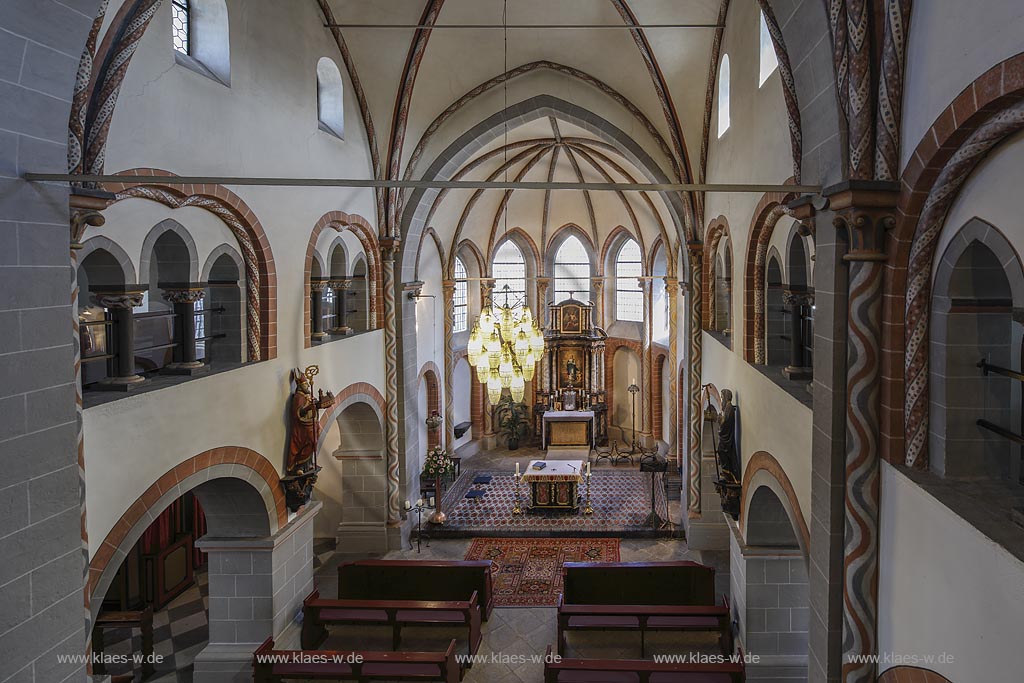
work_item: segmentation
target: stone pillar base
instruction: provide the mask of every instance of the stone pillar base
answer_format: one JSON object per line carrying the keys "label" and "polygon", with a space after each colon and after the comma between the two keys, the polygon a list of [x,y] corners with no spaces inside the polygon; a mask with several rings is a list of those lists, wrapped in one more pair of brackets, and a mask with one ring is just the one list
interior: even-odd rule
{"label": "stone pillar base", "polygon": [[186,363],[171,363],[160,370],[161,374],[172,375],[195,376],[210,372],[210,366],[198,361]]}
{"label": "stone pillar base", "polygon": [[783,370],[784,375],[789,379],[794,381],[809,380],[814,376],[811,368],[803,367],[786,366]]}
{"label": "stone pillar base", "polygon": [[323,332],[313,332],[311,335],[311,340],[316,341],[321,341],[327,337],[327,334]]}
{"label": "stone pillar base", "polygon": [[146,378],[139,375],[133,375],[124,377],[114,377],[105,379],[94,385],[95,390],[110,391],[129,392],[138,389],[146,383]]}
{"label": "stone pillar base", "polygon": [[344,336],[349,335],[353,333],[353,328],[345,326],[344,327],[334,328],[329,330],[329,334],[333,336]]}
{"label": "stone pillar base", "polygon": [[336,538],[337,542],[336,551],[339,555],[345,556],[362,557],[387,554],[390,545],[389,541],[390,531],[386,524],[374,522],[364,523],[349,523],[341,522],[338,527]]}
{"label": "stone pillar base", "polygon": [[729,546],[729,532],[727,520],[722,510],[720,498],[714,486],[716,475],[716,460],[714,455],[704,454],[701,465],[701,517],[689,520],[684,513],[685,530],[688,547],[695,550],[727,550]]}

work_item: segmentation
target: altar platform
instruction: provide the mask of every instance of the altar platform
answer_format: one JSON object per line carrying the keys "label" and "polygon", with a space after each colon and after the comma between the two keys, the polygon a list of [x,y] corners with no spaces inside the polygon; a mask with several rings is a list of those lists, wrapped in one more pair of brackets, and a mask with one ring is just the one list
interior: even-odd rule
{"label": "altar platform", "polygon": [[[500,537],[579,537],[670,538],[677,535],[671,525],[658,530],[643,524],[651,509],[651,475],[634,469],[594,468],[591,484],[591,503],[594,509],[594,515],[584,515],[580,512],[512,515],[514,500],[514,472],[490,470],[465,471],[444,496],[443,507],[449,520],[442,526],[424,524],[424,537],[439,538]],[[655,509],[664,520],[669,518],[668,505],[660,475],[655,490]],[[520,489],[521,503],[525,508],[529,500],[529,486],[522,484]],[[474,479],[483,476],[491,476],[490,484],[474,484]],[[483,491],[475,498],[465,497],[469,491]],[[585,485],[580,485],[581,493],[585,495]]]}

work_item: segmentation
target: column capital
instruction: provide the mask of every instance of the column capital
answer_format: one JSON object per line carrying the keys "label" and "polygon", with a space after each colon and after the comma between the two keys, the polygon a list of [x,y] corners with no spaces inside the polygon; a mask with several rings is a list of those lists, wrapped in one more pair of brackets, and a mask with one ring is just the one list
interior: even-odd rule
{"label": "column capital", "polygon": [[443,290],[448,291],[453,291],[457,282],[453,279],[443,279],[441,283]]}
{"label": "column capital", "polygon": [[885,242],[886,233],[895,226],[896,207],[899,195],[899,184],[894,182],[851,180],[825,189],[822,194],[829,199],[831,208],[836,214],[833,220],[834,227],[847,231],[851,250],[843,257],[845,261],[887,261]]}
{"label": "column capital", "polygon": [[783,301],[784,305],[792,306],[797,305],[812,305],[814,302],[814,294],[813,290],[796,290],[788,289],[783,291]]}
{"label": "column capital", "polygon": [[703,257],[704,245],[702,241],[698,240],[691,240],[686,242],[686,247],[689,255],[692,262],[700,263]]}
{"label": "column capital", "polygon": [[379,245],[383,261],[394,261],[400,248],[401,242],[400,238],[392,236],[387,236],[379,239]]}
{"label": "column capital", "polygon": [[599,292],[603,289],[605,284],[604,280],[599,278],[591,279],[591,285],[595,291],[595,292]]}
{"label": "column capital", "polygon": [[142,284],[110,286],[106,285],[91,287],[90,291],[95,295],[98,305],[104,308],[129,310],[141,305],[149,286]]}
{"label": "column capital", "polygon": [[73,187],[69,199],[70,213],[70,248],[74,251],[82,248],[82,239],[87,228],[104,226],[105,218],[101,213],[115,198],[114,194],[106,191],[86,189],[79,187]]}
{"label": "column capital", "polygon": [[322,292],[329,286],[330,280],[329,278],[319,277],[321,278],[310,278],[310,285],[312,292]]}
{"label": "column capital", "polygon": [[208,283],[204,282],[162,282],[157,285],[162,291],[164,299],[170,303],[175,304],[193,304],[204,299]]}
{"label": "column capital", "polygon": [[668,292],[674,292],[675,288],[680,285],[680,281],[678,278],[671,276],[665,276],[663,279]]}
{"label": "column capital", "polygon": [[818,207],[826,206],[828,201],[823,198],[813,195],[803,195],[784,206],[785,214],[795,218],[799,223],[798,233],[802,236],[815,235],[815,217]]}

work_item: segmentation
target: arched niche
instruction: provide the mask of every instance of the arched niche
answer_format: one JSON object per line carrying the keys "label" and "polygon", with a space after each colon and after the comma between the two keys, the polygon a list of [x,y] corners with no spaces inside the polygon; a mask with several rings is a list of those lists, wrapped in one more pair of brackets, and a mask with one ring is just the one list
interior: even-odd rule
{"label": "arched niche", "polygon": [[784,295],[785,286],[783,277],[782,260],[777,250],[773,248],[769,251],[763,286],[765,290],[764,304],[765,328],[765,345],[767,365],[781,367],[787,365],[789,358],[789,350],[786,327],[787,323]]}
{"label": "arched niche", "polygon": [[[612,358],[612,389],[613,403],[611,407],[610,425],[619,428],[611,436],[619,436],[621,442],[627,444],[632,442],[634,431],[638,435],[643,430],[641,397],[645,395],[643,384],[642,368],[640,356],[635,350],[626,346],[621,346],[616,349]],[[631,384],[635,384],[642,390],[636,394],[634,422],[634,399],[627,389]]]}
{"label": "arched niche", "polygon": [[[240,255],[229,245],[225,244],[217,247],[209,256],[202,272],[202,281],[207,283],[207,295],[203,305],[212,312],[204,315],[205,335],[214,338],[200,343],[204,354],[212,363],[236,363],[245,361],[246,321],[244,307],[244,265]],[[197,336],[202,336],[197,329]]]}
{"label": "arched niche", "polygon": [[139,273],[140,281],[149,285],[148,298],[148,307],[145,303],[141,310],[158,311],[169,310],[173,307],[161,295],[160,283],[176,282],[181,283],[198,281],[199,267],[197,249],[194,239],[185,227],[173,219],[166,219],[154,226],[145,237],[141,251]]}
{"label": "arched niche", "polygon": [[994,373],[985,374],[977,365],[982,360],[996,366],[1015,369],[1020,366],[1023,329],[1015,314],[1024,303],[1024,272],[1016,252],[999,229],[976,218],[966,223],[951,241],[936,268],[933,290],[930,353],[930,467],[942,476],[1019,481],[1021,472],[1021,446],[977,425],[979,420],[1016,433],[1021,430],[1021,383]]}
{"label": "arched niche", "polygon": [[345,115],[344,108],[344,84],[340,70],[335,61],[327,57],[321,57],[317,64],[316,71],[318,120],[320,129],[342,139],[344,138]]}

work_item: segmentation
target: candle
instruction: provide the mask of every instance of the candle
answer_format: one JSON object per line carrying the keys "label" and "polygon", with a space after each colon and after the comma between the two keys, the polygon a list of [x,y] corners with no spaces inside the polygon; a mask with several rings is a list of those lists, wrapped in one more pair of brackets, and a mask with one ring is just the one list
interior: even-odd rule
{"label": "candle", "polygon": [[429,499],[429,505],[430,507],[434,507],[435,505],[435,497],[433,496],[432,495]]}
{"label": "candle", "polygon": [[587,476],[590,476],[591,472],[591,463],[589,462],[587,463],[586,472]]}
{"label": "candle", "polygon": [[520,475],[520,464],[517,462],[516,461],[515,468],[515,473],[517,477]]}
{"label": "candle", "polygon": [[405,500],[404,503],[404,507],[406,510],[410,510],[412,506],[409,500]]}
{"label": "candle", "polygon": [[422,497],[421,499],[417,499],[416,504],[417,507],[419,507],[423,505],[423,502]]}

